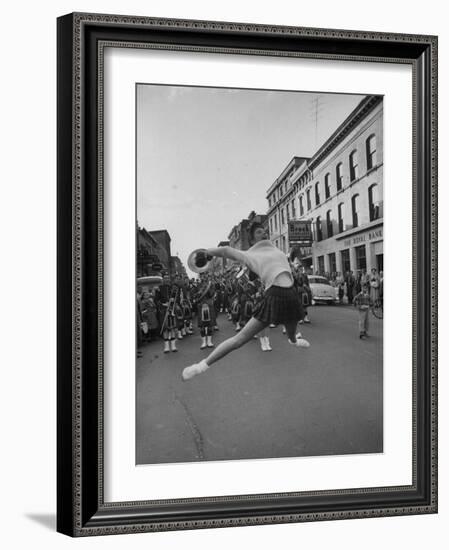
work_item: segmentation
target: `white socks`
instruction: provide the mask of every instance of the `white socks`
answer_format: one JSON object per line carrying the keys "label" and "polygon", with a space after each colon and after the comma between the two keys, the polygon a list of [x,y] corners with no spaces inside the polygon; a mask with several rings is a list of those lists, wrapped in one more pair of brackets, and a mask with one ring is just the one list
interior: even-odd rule
{"label": "white socks", "polygon": [[198,363],[185,368],[182,373],[182,378],[184,381],[193,378],[193,377],[206,371],[209,367],[209,366],[204,359]]}
{"label": "white socks", "polygon": [[266,336],[262,336],[264,337],[260,337],[260,339],[261,347],[262,351],[272,351],[272,349],[270,345],[269,338]]}
{"label": "white socks", "polygon": [[289,343],[297,347],[302,347],[306,348],[310,347],[310,343],[302,337],[301,333],[298,333],[296,336],[296,342],[293,342],[289,339],[288,338]]}

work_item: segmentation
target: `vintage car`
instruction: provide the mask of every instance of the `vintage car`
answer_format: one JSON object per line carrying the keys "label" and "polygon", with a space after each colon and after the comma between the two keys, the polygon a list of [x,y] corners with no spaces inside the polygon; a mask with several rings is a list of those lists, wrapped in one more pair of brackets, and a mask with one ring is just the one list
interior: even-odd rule
{"label": "vintage car", "polygon": [[312,295],[312,303],[328,303],[333,304],[339,302],[338,291],[338,287],[334,287],[330,284],[329,280],[325,277],[316,275],[310,275],[308,278],[311,291]]}
{"label": "vintage car", "polygon": [[161,285],[163,281],[162,276],[156,275],[149,276],[137,277],[137,288],[141,291],[150,291],[157,287]]}

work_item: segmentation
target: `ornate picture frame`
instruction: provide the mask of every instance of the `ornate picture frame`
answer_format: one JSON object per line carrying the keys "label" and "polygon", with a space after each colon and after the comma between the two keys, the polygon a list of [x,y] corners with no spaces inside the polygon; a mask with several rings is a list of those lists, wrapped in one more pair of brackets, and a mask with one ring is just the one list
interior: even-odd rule
{"label": "ornate picture frame", "polygon": [[[76,13],[58,18],[58,227],[58,482],[57,531],[72,536],[81,536],[356,518],[437,512],[437,36],[428,36],[201,21]],[[104,384],[103,339],[104,281],[103,248],[104,237],[103,132],[104,49],[111,46],[121,48],[152,48],[160,50],[219,53],[223,55],[242,55],[406,64],[412,67],[413,143],[412,175],[413,183],[413,319],[412,450],[412,485],[312,491],[214,496],[155,500],[150,493],[145,501],[104,502]]]}

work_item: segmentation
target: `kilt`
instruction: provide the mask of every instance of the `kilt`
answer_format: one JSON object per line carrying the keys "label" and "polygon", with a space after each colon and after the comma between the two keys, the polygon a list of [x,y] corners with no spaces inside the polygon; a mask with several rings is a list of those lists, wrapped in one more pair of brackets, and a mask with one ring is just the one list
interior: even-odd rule
{"label": "kilt", "polygon": [[266,292],[261,302],[257,305],[253,315],[256,319],[266,324],[273,324],[275,325],[296,322],[303,318],[303,308],[297,292],[293,286],[288,288],[272,286]]}

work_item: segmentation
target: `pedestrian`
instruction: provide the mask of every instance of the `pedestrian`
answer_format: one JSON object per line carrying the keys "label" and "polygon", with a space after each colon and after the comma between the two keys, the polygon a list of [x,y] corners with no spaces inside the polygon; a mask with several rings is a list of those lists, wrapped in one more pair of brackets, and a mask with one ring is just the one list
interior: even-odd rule
{"label": "pedestrian", "polygon": [[141,324],[142,326],[141,304],[140,295],[138,291],[136,298],[136,352],[137,358],[140,358],[144,355],[141,349],[142,343],[142,329]]}
{"label": "pedestrian", "polygon": [[364,284],[360,293],[359,293],[354,297],[353,302],[354,306],[358,309],[359,320],[358,324],[359,328],[359,335],[360,339],[370,336],[368,335],[369,321],[369,313],[370,307],[372,303],[370,297],[367,284]]}
{"label": "pedestrian", "polygon": [[352,304],[354,295],[354,290],[356,282],[352,271],[348,271],[346,275],[345,281],[346,285],[346,289],[348,304]]}
{"label": "pedestrian", "polygon": [[269,241],[265,228],[259,223],[253,223],[249,232],[250,239],[254,243],[249,250],[243,251],[227,246],[208,249],[202,254],[196,256],[203,266],[214,256],[225,257],[245,265],[260,278],[266,289],[265,296],[251,318],[238,334],[224,341],[205,359],[184,369],[181,377],[186,380],[206,371],[211,365],[248,342],[270,324],[282,324],[286,327],[289,343],[297,347],[309,347],[309,342],[302,338],[301,334],[296,332],[298,322],[300,318],[300,304],[298,295],[296,291],[289,263],[285,255]]}
{"label": "pedestrian", "polygon": [[380,277],[378,273],[377,272],[376,268],[372,268],[371,270],[371,274],[369,279],[370,289],[370,296],[372,303],[374,303],[378,300],[379,296],[380,282]]}
{"label": "pedestrian", "polygon": [[148,343],[151,338],[151,333],[157,330],[159,325],[157,317],[157,308],[152,295],[149,291],[144,291],[141,298],[141,311],[142,323],[145,323],[145,326],[143,326],[144,338]]}
{"label": "pedestrian", "polygon": [[300,313],[301,317],[298,324],[310,323],[310,320],[308,316],[308,308],[311,303],[311,291],[308,285],[308,276],[304,273],[300,273],[297,279],[297,290],[300,301]]}

